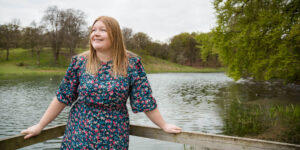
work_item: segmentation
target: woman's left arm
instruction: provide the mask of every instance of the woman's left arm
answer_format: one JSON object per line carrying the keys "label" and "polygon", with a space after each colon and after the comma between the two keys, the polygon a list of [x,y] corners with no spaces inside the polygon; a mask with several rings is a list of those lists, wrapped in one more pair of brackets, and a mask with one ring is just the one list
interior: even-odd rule
{"label": "woman's left arm", "polygon": [[145,112],[145,113],[150,120],[166,132],[169,133],[179,133],[181,132],[181,128],[175,125],[171,124],[167,124],[162,117],[158,109],[158,108],[153,109],[155,110]]}

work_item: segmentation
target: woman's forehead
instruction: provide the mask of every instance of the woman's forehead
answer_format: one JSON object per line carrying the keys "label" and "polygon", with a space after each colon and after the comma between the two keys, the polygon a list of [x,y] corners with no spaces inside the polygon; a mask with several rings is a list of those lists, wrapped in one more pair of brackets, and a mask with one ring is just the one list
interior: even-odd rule
{"label": "woman's forehead", "polygon": [[99,20],[98,22],[97,20],[93,26],[94,27],[106,27],[104,23],[103,22]]}

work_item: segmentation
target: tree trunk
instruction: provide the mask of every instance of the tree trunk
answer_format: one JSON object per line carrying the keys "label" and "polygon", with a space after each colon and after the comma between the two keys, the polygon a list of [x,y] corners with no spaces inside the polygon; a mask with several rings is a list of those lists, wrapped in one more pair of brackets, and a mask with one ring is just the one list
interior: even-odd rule
{"label": "tree trunk", "polygon": [[6,55],[6,61],[8,61],[9,55],[9,48],[7,48],[6,51],[7,52]]}
{"label": "tree trunk", "polygon": [[70,53],[70,57],[74,56],[73,55],[73,49],[71,48],[69,49]]}
{"label": "tree trunk", "polygon": [[40,49],[37,49],[37,64],[39,68],[40,66]]}
{"label": "tree trunk", "polygon": [[32,57],[34,57],[34,48],[32,46],[31,51]]}
{"label": "tree trunk", "polygon": [[55,65],[57,66],[58,65],[59,55],[59,49],[57,47],[55,55]]}

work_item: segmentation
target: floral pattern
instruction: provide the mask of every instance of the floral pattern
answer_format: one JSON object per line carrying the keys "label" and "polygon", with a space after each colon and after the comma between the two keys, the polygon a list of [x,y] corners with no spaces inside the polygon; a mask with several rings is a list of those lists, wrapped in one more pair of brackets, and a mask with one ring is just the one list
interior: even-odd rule
{"label": "floral pattern", "polygon": [[139,56],[130,56],[128,59],[129,63],[126,77],[121,76],[115,77],[111,76],[112,61],[102,62],[97,75],[88,74],[85,70],[87,59],[85,56],[74,56],[60,85],[56,93],[57,99],[61,102],[72,107],[70,111],[66,129],[61,145],[61,149],[109,149],[124,150],[128,149],[129,139],[129,117],[126,105],[127,100],[129,96],[131,108],[134,113],[140,112],[151,111],[157,107],[156,101],[153,97],[151,88]]}

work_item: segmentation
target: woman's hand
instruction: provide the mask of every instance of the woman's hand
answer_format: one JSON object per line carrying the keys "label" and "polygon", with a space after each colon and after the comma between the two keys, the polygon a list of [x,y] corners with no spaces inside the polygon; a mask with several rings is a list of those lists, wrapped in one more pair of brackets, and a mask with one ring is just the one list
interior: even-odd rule
{"label": "woman's hand", "polygon": [[55,96],[52,101],[48,108],[41,119],[39,123],[33,126],[28,128],[28,129],[22,131],[21,134],[25,134],[24,139],[27,139],[33,136],[40,134],[40,133],[44,127],[46,127],[50,122],[56,118],[61,111],[65,108],[66,104],[63,103],[58,101],[57,97]]}
{"label": "woman's hand", "polygon": [[150,120],[162,129],[163,129],[164,132],[171,133],[180,133],[182,129],[179,127],[175,125],[171,124],[166,124],[164,120],[160,114],[159,110],[156,107],[154,110],[150,111],[146,111],[145,113]]}
{"label": "woman's hand", "polygon": [[37,124],[33,126],[32,126],[25,130],[21,131],[21,134],[25,134],[27,136],[24,136],[24,139],[27,139],[33,136],[35,136],[41,133],[41,132],[43,128],[38,124]]}
{"label": "woman's hand", "polygon": [[163,128],[164,132],[171,133],[180,133],[182,129],[179,127],[175,125],[171,124],[164,124],[166,125],[162,126],[162,130]]}

